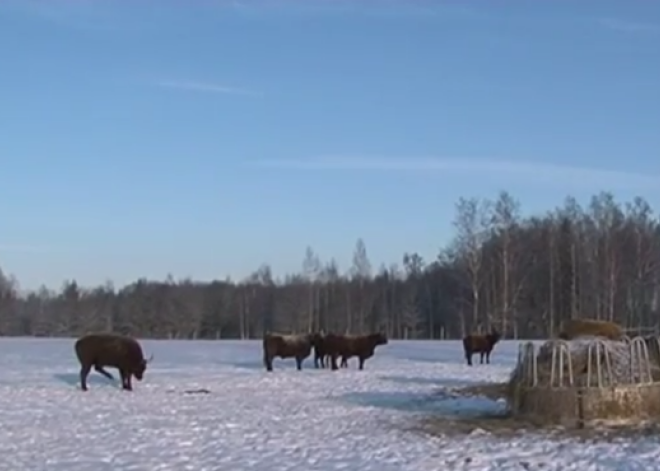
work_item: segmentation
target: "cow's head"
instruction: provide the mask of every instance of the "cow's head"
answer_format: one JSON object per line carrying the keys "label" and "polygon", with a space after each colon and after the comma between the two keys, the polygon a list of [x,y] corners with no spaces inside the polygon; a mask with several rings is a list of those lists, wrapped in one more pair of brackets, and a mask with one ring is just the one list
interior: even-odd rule
{"label": "cow's head", "polygon": [[140,381],[142,380],[148,364],[153,360],[153,355],[152,355],[147,359],[142,359],[139,363],[134,369],[133,374],[136,379]]}
{"label": "cow's head", "polygon": [[387,335],[382,332],[376,332],[378,333],[373,333],[369,335],[369,338],[371,342],[374,346],[387,345],[388,343]]}

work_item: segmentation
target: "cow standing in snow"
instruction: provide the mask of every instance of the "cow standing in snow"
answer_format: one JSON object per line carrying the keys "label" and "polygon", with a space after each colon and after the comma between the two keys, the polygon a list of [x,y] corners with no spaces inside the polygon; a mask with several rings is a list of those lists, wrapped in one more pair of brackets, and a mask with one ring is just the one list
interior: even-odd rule
{"label": "cow standing in snow", "polygon": [[74,346],[76,355],[81,365],[80,376],[81,390],[87,391],[86,379],[92,368],[109,379],[114,380],[113,376],[103,368],[112,367],[119,369],[123,390],[132,391],[131,377],[134,376],[138,381],[142,380],[148,363],[154,358],[145,359],[140,344],[133,338],[112,333],[94,333],[85,335],[77,340]]}

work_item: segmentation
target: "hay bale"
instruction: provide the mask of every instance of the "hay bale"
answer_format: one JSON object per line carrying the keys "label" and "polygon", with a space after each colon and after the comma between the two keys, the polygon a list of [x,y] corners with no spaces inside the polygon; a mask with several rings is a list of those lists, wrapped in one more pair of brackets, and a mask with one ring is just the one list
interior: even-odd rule
{"label": "hay bale", "polygon": [[[578,387],[597,386],[598,376],[598,357],[600,357],[601,378],[603,385],[614,384],[636,384],[641,382],[648,381],[647,372],[649,368],[652,381],[660,381],[660,350],[655,338],[645,338],[649,355],[649,362],[644,358],[638,358],[628,342],[619,342],[600,338],[605,349],[592,349],[591,365],[589,365],[589,349],[598,338],[583,337],[578,339],[564,342],[568,347],[572,369],[573,385]],[[568,386],[571,378],[568,361],[564,360],[563,370],[560,371],[558,362],[553,385],[551,384],[552,374],[552,354],[558,343],[555,339],[545,342],[539,349],[536,356],[538,387],[551,387]],[[522,361],[516,365],[509,379],[509,397],[513,397],[518,388],[532,386],[531,366],[528,362]],[[607,373],[607,357],[609,357],[611,375]],[[563,372],[563,384],[559,383],[559,376]],[[589,383],[589,371],[591,371],[591,380]]]}
{"label": "hay bale", "polygon": [[562,322],[560,329],[559,338],[565,340],[571,340],[583,337],[602,337],[611,340],[621,340],[625,338],[625,333],[621,326],[613,322],[591,319],[570,319]]}
{"label": "hay bale", "polygon": [[[636,421],[660,414],[660,396],[654,396],[660,389],[660,347],[656,338],[650,337],[642,339],[648,351],[648,361],[638,339],[631,342],[612,341],[602,338],[583,338],[570,341],[551,340],[545,343],[535,353],[532,349],[518,363],[512,372],[507,388],[507,401],[513,414],[547,423],[572,425],[602,422],[612,423]],[[572,366],[572,386],[568,365],[568,357],[564,361],[563,370],[564,382],[559,384],[559,362],[556,362],[555,382],[551,382],[553,350],[559,355],[558,343],[567,348]],[[537,384],[533,384],[532,365],[535,361]],[[601,387],[598,382],[598,359],[600,359]]]}
{"label": "hay bale", "polygon": [[[603,424],[637,424],[660,418],[660,337],[647,337],[615,341],[600,337],[582,337],[569,341],[549,340],[535,350],[532,344],[527,344],[509,379],[506,390],[506,398],[513,415],[547,424],[559,424],[571,426],[583,426]],[[568,359],[564,354],[563,383],[559,383],[559,348],[569,351],[572,370],[572,385],[569,370]],[[553,350],[557,359],[554,381],[551,381]],[[536,367],[536,384],[534,384],[534,363]],[[601,383],[597,382],[599,366]]]}

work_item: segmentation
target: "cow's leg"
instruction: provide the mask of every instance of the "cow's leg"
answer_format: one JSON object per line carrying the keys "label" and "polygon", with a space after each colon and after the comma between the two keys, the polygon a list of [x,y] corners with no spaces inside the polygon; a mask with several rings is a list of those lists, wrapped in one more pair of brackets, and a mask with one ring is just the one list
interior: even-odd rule
{"label": "cow's leg", "polygon": [[302,363],[304,359],[305,358],[300,357],[296,357],[296,366],[298,371],[302,370]]}
{"label": "cow's leg", "polygon": [[346,368],[348,367],[348,363],[347,362],[349,357],[345,356],[342,356],[342,359],[340,367],[342,368]]}
{"label": "cow's leg", "polygon": [[84,392],[88,390],[86,382],[87,377],[89,374],[91,370],[91,365],[83,365],[82,367],[81,365],[80,376],[80,382],[81,388]]}
{"label": "cow's leg", "polygon": [[130,373],[122,369],[120,369],[120,373],[122,385],[122,389],[129,391],[131,391],[132,390]]}
{"label": "cow's leg", "polygon": [[365,360],[367,359],[365,358],[360,356],[359,359],[359,370],[363,370]]}
{"label": "cow's leg", "polygon": [[104,369],[102,365],[99,364],[95,364],[94,367],[95,371],[96,371],[101,374],[107,378],[111,380],[114,380],[114,378],[109,372]]}
{"label": "cow's leg", "polygon": [[472,366],[472,353],[466,353],[466,357],[467,363],[468,366]]}
{"label": "cow's leg", "polygon": [[490,364],[490,351],[487,351],[486,354],[486,363],[489,364]]}
{"label": "cow's leg", "polygon": [[334,354],[331,354],[331,370],[338,370],[337,363],[337,359],[338,355],[336,353],[332,353]]}
{"label": "cow's leg", "polygon": [[120,369],[119,370],[120,377],[122,388],[122,389],[126,389],[126,373],[124,370]]}
{"label": "cow's leg", "polygon": [[273,358],[266,352],[264,352],[263,361],[264,361],[264,365],[267,371],[273,371],[273,364],[272,366]]}

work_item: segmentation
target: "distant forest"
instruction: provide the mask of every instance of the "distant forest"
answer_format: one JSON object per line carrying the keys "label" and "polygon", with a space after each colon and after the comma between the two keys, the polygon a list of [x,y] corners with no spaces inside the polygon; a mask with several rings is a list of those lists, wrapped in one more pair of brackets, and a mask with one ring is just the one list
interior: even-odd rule
{"label": "distant forest", "polygon": [[370,262],[366,243],[358,238],[354,251],[352,268],[342,274],[333,260],[322,261],[309,246],[302,257],[301,271],[275,280],[269,265],[260,266],[248,279],[199,282],[190,279],[157,281],[141,279],[119,290],[110,284],[84,290],[74,281],[66,282],[58,293],[46,288],[20,296],[15,279],[0,272],[0,336],[76,336],[90,331],[111,330],[141,337],[189,339],[260,338],[264,331],[295,332],[318,330],[358,333],[380,330],[397,339],[458,338],[469,332],[497,329],[507,338],[543,338],[555,334],[562,319],[586,317],[617,321],[632,332],[658,327],[660,284],[660,222],[642,198],[620,205],[609,192],[594,196],[587,207],[582,207],[572,198],[567,198],[563,206],[543,214],[522,217],[518,201],[504,191],[494,201],[462,198],[456,204],[453,239],[448,246],[440,248],[436,260],[425,260],[415,252],[403,253],[398,263],[374,268]]}

